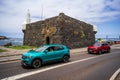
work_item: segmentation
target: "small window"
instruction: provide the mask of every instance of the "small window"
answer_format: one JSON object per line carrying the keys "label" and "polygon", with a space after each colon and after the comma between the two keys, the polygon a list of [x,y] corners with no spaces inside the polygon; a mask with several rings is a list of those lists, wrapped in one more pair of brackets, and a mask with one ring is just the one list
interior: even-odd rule
{"label": "small window", "polygon": [[108,46],[107,42],[105,45],[106,46]]}
{"label": "small window", "polygon": [[54,49],[55,51],[59,50],[63,50],[64,48],[61,46],[55,46]]}
{"label": "small window", "polygon": [[102,46],[105,46],[105,44],[102,44]]}
{"label": "small window", "polygon": [[54,47],[50,47],[46,50],[48,50],[48,52],[50,52],[54,51]]}

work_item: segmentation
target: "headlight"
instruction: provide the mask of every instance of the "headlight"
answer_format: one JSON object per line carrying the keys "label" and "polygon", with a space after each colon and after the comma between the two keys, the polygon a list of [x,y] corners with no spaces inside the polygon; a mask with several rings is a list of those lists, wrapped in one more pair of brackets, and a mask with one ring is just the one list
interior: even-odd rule
{"label": "headlight", "polygon": [[27,56],[27,58],[32,58],[32,56]]}
{"label": "headlight", "polygon": [[32,58],[32,56],[22,56],[23,59],[30,58]]}

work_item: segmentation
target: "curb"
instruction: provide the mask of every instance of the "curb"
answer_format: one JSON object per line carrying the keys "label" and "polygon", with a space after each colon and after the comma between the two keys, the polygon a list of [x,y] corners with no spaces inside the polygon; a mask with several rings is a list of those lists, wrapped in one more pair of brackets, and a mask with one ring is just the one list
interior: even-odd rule
{"label": "curb", "polygon": [[11,60],[8,60],[0,61],[0,63],[8,62],[15,61],[19,61],[21,59],[15,59]]}
{"label": "curb", "polygon": [[86,51],[80,51],[82,52],[72,52],[69,54],[75,55],[73,54],[78,54],[81,53],[80,54],[83,53],[88,52]]}
{"label": "curb", "polygon": [[120,72],[120,67],[112,76],[109,80],[116,80],[117,77]]}
{"label": "curb", "polygon": [[[82,53],[87,53],[87,47],[82,48],[70,49],[70,54],[74,54],[72,55]],[[14,56],[13,57],[16,56],[19,56],[23,54],[13,54],[11,55],[1,55],[0,58],[5,58]],[[13,58],[12,59],[8,58],[9,59],[4,60],[6,59],[2,60],[0,60],[0,62],[6,62],[13,61],[20,60],[20,58],[13,59]],[[114,46],[114,45],[113,44],[113,46]],[[115,46],[116,46],[116,45],[115,44]],[[112,47],[112,46],[111,45],[111,47]]]}
{"label": "curb", "polygon": [[22,55],[16,55],[12,56],[8,56],[0,57],[0,63],[13,61],[20,60],[20,56]]}
{"label": "curb", "polygon": [[0,56],[0,58],[2,57],[6,57],[15,56],[23,55],[21,54],[15,54],[13,55],[6,55]]}
{"label": "curb", "polygon": [[[0,63],[13,61],[20,60],[20,58],[15,58],[17,59],[11,58],[11,59],[8,57],[20,56],[23,54],[16,54],[14,55],[8,55],[0,56],[0,58],[8,58],[5,60],[0,60]],[[70,51],[72,55],[73,54],[74,55],[75,54],[87,52],[85,50],[83,51],[75,51],[77,52],[73,51],[74,52]]]}

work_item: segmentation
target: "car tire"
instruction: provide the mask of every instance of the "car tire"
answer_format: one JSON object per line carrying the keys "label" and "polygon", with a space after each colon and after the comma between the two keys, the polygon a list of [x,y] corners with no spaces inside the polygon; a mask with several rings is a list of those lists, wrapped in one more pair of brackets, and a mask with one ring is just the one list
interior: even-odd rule
{"label": "car tire", "polygon": [[99,49],[98,54],[102,54],[102,51],[100,50]]}
{"label": "car tire", "polygon": [[40,59],[35,59],[34,61],[33,59],[32,66],[32,67],[36,69],[40,67],[41,67],[42,63]]}
{"label": "car tire", "polygon": [[107,53],[110,53],[110,49],[109,50],[108,48]]}
{"label": "car tire", "polygon": [[66,55],[63,57],[63,61],[64,63],[69,62],[69,57],[70,56]]}
{"label": "car tire", "polygon": [[88,52],[88,54],[93,54],[90,52]]}
{"label": "car tire", "polygon": [[22,68],[26,68],[28,66],[24,66],[26,65],[21,64]]}

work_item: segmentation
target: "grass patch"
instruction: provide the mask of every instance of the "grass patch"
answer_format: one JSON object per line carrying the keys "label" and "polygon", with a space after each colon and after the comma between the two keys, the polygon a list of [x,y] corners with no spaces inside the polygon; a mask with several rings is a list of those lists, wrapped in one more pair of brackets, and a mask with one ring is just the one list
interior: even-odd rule
{"label": "grass patch", "polygon": [[6,52],[7,50],[0,49],[0,52]]}
{"label": "grass patch", "polygon": [[33,46],[29,46],[23,45],[25,46],[7,46],[5,47],[10,48],[20,50],[29,49],[33,49],[37,47]]}

